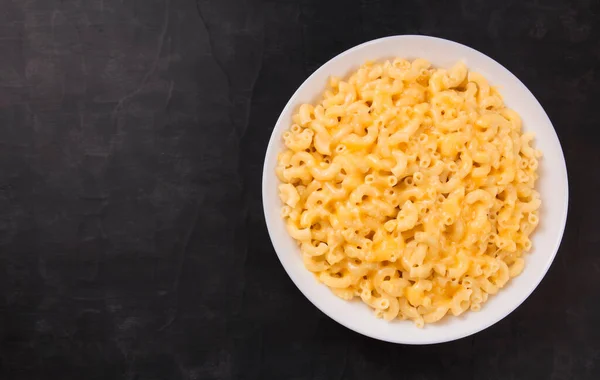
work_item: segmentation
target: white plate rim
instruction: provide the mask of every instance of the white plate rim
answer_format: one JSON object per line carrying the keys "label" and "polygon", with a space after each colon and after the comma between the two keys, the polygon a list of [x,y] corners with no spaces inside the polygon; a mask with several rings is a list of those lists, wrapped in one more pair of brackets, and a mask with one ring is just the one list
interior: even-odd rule
{"label": "white plate rim", "polygon": [[[349,329],[372,338],[392,343],[415,345],[434,344],[453,341],[470,336],[490,327],[509,315],[525,301],[535,290],[545,277],[559,250],[566,226],[569,200],[569,191],[568,176],[564,151],[551,121],[538,100],[519,78],[494,59],[479,51],[463,44],[443,38],[421,35],[395,35],[371,40],[355,46],[335,56],[323,64],[308,77],[297,89],[286,104],[275,124],[266,149],[262,175],[262,195],[263,211],[267,228],[271,242],[281,264],[292,281],[299,290],[313,305],[330,318]],[[531,96],[543,114],[546,123],[550,125],[553,133],[552,138],[559,148],[556,153],[560,154],[561,167],[555,168],[562,172],[565,190],[562,202],[562,213],[560,220],[559,233],[556,237],[553,252],[549,255],[539,278],[530,284],[519,299],[511,304],[504,314],[499,314],[474,328],[465,331],[454,333],[450,331],[446,334],[437,338],[417,339],[410,340],[378,334],[374,334],[361,324],[351,323],[342,318],[337,314],[327,312],[321,303],[305,288],[291,268],[287,267],[273,238],[274,234],[274,220],[281,220],[278,214],[274,217],[269,215],[266,206],[267,187],[272,185],[270,179],[275,178],[275,184],[278,181],[274,172],[274,167],[268,164],[276,158],[277,153],[274,149],[275,141],[281,137],[277,133],[277,126],[282,123],[284,115],[294,106],[301,90],[332,63],[364,47],[390,40],[400,40],[402,39],[411,39],[434,40],[468,50],[504,70],[516,83],[524,94]],[[330,291],[323,284],[322,291]],[[374,61],[383,57],[373,57]],[[307,273],[312,276],[308,270],[302,268]],[[401,321],[405,323],[413,323],[408,321]],[[269,152],[273,152],[270,157]],[[486,312],[482,310],[478,313]]]}

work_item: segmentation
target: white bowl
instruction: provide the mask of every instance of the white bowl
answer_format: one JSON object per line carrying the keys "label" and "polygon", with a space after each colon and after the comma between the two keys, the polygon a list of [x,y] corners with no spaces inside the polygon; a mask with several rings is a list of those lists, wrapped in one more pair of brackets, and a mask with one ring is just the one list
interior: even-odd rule
{"label": "white bowl", "polygon": [[[263,171],[263,204],[267,227],[275,250],[284,268],[297,287],[314,305],[334,320],[350,329],[367,336],[389,342],[409,344],[428,344],[450,341],[471,335],[496,323],[514,310],[533,292],[548,270],[557,252],[566,223],[568,204],[568,187],[566,167],[561,146],[550,120],[537,100],[521,81],[496,61],[469,47],[450,41],[433,37],[408,35],[383,38],[361,44],[340,54],[323,65],[302,84],[288,102],[276,123],[267,149]],[[456,61],[463,60],[469,69],[480,73],[494,85],[498,86],[506,105],[519,113],[522,118],[524,130],[536,132],[534,146],[544,153],[539,166],[540,179],[535,186],[541,194],[542,202],[539,225],[532,237],[533,249],[526,255],[526,265],[524,271],[488,300],[478,312],[466,312],[461,317],[447,316],[438,323],[427,325],[422,329],[415,327],[412,321],[398,321],[388,322],[376,318],[371,309],[359,300],[345,301],[337,297],[324,285],[317,282],[312,274],[304,267],[298,246],[288,234],[280,215],[281,204],[277,189],[278,179],[275,174],[277,155],[284,147],[281,136],[291,125],[292,115],[301,104],[317,102],[331,75],[345,77],[367,60],[380,60],[393,57],[413,58],[425,58],[437,67],[450,68]]]}

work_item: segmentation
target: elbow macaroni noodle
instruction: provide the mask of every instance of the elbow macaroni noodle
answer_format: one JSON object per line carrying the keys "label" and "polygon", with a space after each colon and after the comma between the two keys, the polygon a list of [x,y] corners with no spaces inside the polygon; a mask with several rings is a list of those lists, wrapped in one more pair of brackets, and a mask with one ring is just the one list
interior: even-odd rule
{"label": "elbow macaroni noodle", "polygon": [[478,311],[490,295],[496,294],[511,278],[520,274],[524,267],[523,252],[531,249],[530,235],[538,224],[539,194],[534,188],[540,152],[531,147],[532,133],[521,134],[521,120],[518,114],[504,106],[500,94],[482,75],[471,72],[460,62],[448,70],[434,68],[424,59],[413,60],[396,59],[382,63],[367,62],[346,80],[332,77],[319,105],[302,104],[293,119],[293,126],[282,135],[287,149],[278,156],[277,174],[280,180],[279,191],[284,205],[281,212],[290,235],[299,243],[305,267],[338,296],[346,300],[358,297],[375,311],[376,316],[389,320],[396,318],[413,320],[419,327],[439,320],[449,313],[457,316],[468,310]]}

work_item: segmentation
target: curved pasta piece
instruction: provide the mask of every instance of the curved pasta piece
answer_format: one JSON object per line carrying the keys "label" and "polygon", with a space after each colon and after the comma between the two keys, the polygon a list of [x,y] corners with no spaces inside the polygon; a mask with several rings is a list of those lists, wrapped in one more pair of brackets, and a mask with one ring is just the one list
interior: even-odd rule
{"label": "curved pasta piece", "polygon": [[416,206],[409,200],[404,203],[404,204],[400,210],[397,215],[397,227],[396,227],[398,231],[405,231],[410,229],[414,227],[418,219],[418,212]]}

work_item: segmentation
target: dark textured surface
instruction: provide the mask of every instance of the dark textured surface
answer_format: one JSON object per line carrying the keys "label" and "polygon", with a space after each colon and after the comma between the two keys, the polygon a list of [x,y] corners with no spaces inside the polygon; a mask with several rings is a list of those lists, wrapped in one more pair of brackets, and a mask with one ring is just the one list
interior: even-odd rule
{"label": "dark textured surface", "polygon": [[[597,1],[379,1],[351,0],[334,3],[322,1],[66,0],[0,0],[0,365],[0,379],[363,379],[373,375],[380,379],[412,378],[525,379],[600,379],[600,229],[598,222],[600,179],[600,144],[594,134],[600,123],[597,101],[600,97],[600,8]],[[320,65],[343,50],[365,41],[393,34],[426,34],[457,40],[488,54],[517,75],[535,93],[554,123],[566,155],[571,187],[570,215],[562,246],[550,271],[535,293],[514,313],[490,329],[460,341],[434,346],[415,347],[386,344],[358,335],[331,321],[307,301],[290,281],[276,258],[265,228],[260,199],[261,165],[266,144],[278,114],[299,84]]]}

